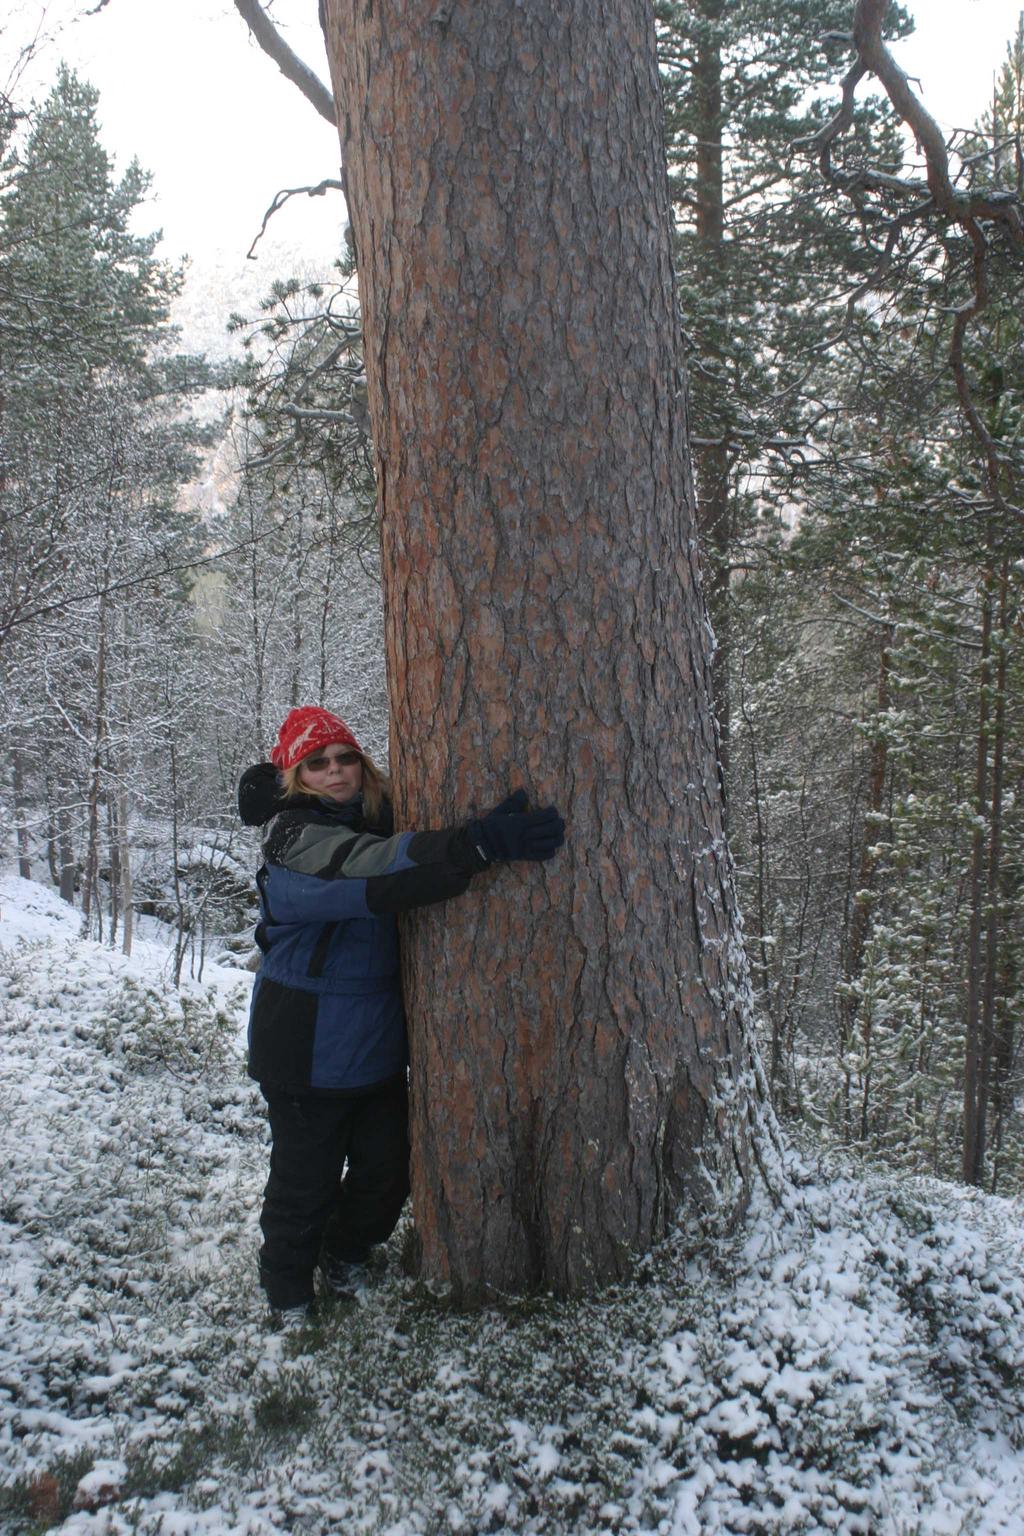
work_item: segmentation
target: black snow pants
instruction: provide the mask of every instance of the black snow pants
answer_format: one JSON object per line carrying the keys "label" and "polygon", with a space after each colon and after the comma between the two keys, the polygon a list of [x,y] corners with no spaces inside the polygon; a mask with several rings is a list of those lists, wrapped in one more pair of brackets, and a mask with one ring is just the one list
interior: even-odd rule
{"label": "black snow pants", "polygon": [[264,1240],[260,1252],[260,1280],[271,1306],[280,1310],[310,1302],[314,1295],[314,1271],[321,1254],[353,1263],[365,1260],[372,1245],[385,1241],[393,1231],[409,1191],[408,1095],[405,1076],[359,1095],[335,1096],[288,1093],[260,1084],[268,1105],[272,1139],[270,1169],[260,1221]]}

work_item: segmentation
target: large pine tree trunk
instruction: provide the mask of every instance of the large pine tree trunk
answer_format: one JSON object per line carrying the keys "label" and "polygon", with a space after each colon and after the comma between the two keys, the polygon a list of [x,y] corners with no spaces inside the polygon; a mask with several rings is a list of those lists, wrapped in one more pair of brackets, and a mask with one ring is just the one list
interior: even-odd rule
{"label": "large pine tree trunk", "polygon": [[536,803],[557,802],[569,815],[568,847],[550,866],[516,866],[477,878],[468,898],[410,919],[404,930],[405,982],[412,1037],[414,1209],[422,1273],[465,1299],[542,1284],[569,1293],[625,1273],[629,1254],[658,1238],[681,1198],[737,1200],[746,1170],[746,986],[726,848],[688,457],[652,13],[638,0],[523,0],[477,5],[327,0],[325,18],[358,260],[382,523],[392,740],[399,826],[449,823],[523,783]]}

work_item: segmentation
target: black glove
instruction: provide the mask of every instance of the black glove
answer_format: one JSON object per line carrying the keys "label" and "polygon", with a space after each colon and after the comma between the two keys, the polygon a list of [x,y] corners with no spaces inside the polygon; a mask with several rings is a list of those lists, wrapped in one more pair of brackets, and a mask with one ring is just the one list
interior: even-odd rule
{"label": "black glove", "polygon": [[481,819],[485,820],[494,816],[505,816],[515,813],[522,813],[526,811],[528,803],[528,798],[525,790],[519,788],[500,802]]}
{"label": "black glove", "polygon": [[262,826],[286,806],[287,802],[281,798],[281,786],[277,769],[271,763],[260,763],[243,772],[238,788],[238,808],[241,819],[246,826]]}
{"label": "black glove", "polygon": [[480,820],[470,822],[467,829],[470,839],[483,859],[488,863],[499,861],[545,861],[551,858],[565,842],[565,823],[555,806],[526,813],[503,809],[518,798],[513,795]]}

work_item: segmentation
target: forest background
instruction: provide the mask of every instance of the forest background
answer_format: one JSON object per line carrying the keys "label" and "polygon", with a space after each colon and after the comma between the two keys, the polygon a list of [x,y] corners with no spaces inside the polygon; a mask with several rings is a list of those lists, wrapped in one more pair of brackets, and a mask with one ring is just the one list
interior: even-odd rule
{"label": "forest background", "polygon": [[[950,365],[958,314],[972,301],[974,252],[960,225],[906,216],[858,174],[913,175],[914,151],[883,101],[863,102],[828,183],[812,142],[834,109],[848,56],[849,6],[830,0],[786,5],[701,3],[657,6],[707,589],[719,645],[716,676],[730,821],[766,1063],[780,1112],[890,1165],[1014,1192],[1020,1188],[1021,790],[1020,646],[1021,260],[995,251],[987,265],[987,303],[966,328],[960,377]],[[50,878],[94,938],[130,949],[135,913],[159,917],[174,930],[174,975],[201,974],[208,953],[250,960],[252,848],[233,817],[239,769],[264,756],[278,720],[292,703],[319,700],[342,710],[370,750],[384,756],[386,740],[371,455],[351,255],[312,282],[282,269],[259,304],[231,321],[245,359],[234,364],[184,353],[170,316],[183,279],[138,224],[147,178],[136,164],[119,173],[103,145],[96,91],[67,67],[39,102],[19,95],[12,56],[0,212],[0,666],[5,851],[24,875]],[[1024,192],[1024,34],[1019,23],[994,69],[991,107],[948,143],[957,187],[983,195]]]}

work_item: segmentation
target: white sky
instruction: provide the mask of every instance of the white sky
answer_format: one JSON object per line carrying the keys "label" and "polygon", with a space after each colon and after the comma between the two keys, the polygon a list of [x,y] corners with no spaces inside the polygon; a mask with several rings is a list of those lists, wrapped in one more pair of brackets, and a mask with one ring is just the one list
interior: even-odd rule
{"label": "white sky", "polygon": [[[153,196],[143,216],[144,228],[163,227],[166,256],[192,255],[197,269],[213,270],[246,290],[284,271],[298,251],[312,269],[324,271],[338,248],[344,214],[340,194],[295,199],[274,219],[258,265],[244,258],[270,200],[280,188],[313,184],[338,174],[337,135],[252,42],[231,0],[108,0],[102,10],[64,27],[18,92],[43,95],[61,56],[99,88],[103,141],[122,167],[133,154],[154,176]],[[927,106],[945,128],[970,125],[982,112],[1024,0],[910,0],[918,31],[898,49],[902,67],[919,78]],[[328,79],[315,0],[274,0],[273,15],[296,51]],[[0,85],[11,55],[10,45],[43,10],[42,0],[12,0],[13,20],[0,30]],[[53,24],[76,8],[75,0],[48,0],[48,20]]]}
{"label": "white sky", "polygon": [[904,0],[916,23],[915,32],[892,49],[908,76],[919,82],[918,93],[943,129],[971,127],[983,113],[991,99],[993,77],[1005,58],[1007,44],[1016,31],[1018,18],[1024,8],[1024,0],[908,0]]}
{"label": "white sky", "polygon": [[[244,265],[246,252],[277,190],[314,184],[340,173],[337,131],[316,112],[252,41],[231,0],[108,0],[105,9],[63,27],[17,93],[43,96],[62,57],[99,89],[102,141],[121,169],[133,155],[154,176],[151,197],[141,226],[164,229],[166,257],[192,256],[197,264]],[[338,251],[345,210],[340,193],[332,192],[321,198],[296,198],[272,222],[269,231],[290,248],[304,250],[312,264],[326,265]],[[327,80],[327,69],[315,0],[276,0],[272,12],[294,49]],[[19,0],[19,36],[44,6],[36,0]],[[73,0],[51,0],[48,19],[59,22],[72,8]],[[11,52],[0,34],[0,57]],[[274,267],[263,255],[260,266]]]}

